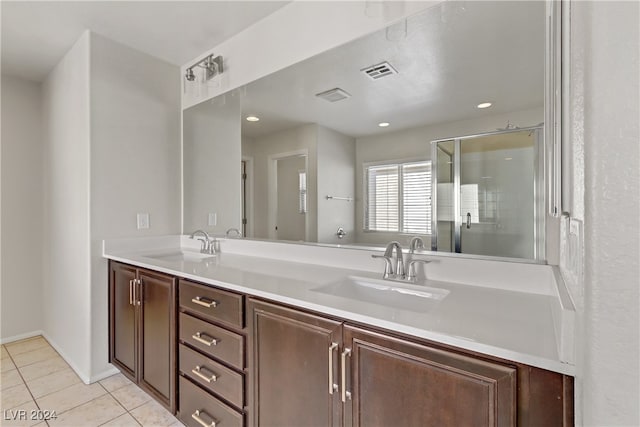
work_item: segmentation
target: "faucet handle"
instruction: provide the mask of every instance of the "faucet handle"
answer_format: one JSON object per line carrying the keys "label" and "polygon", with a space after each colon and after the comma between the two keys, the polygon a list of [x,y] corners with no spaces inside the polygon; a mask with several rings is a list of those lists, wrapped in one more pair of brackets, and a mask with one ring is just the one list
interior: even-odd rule
{"label": "faucet handle", "polygon": [[209,242],[207,239],[201,238],[196,239],[201,242],[201,253],[206,253],[209,249]]}
{"label": "faucet handle", "polygon": [[406,277],[408,281],[415,281],[417,278],[415,265],[419,263],[421,263],[426,264],[431,262],[430,260],[418,259],[414,259],[409,262],[408,273],[407,277]]}
{"label": "faucet handle", "polygon": [[382,259],[385,261],[385,266],[383,276],[384,279],[386,279],[394,274],[394,271],[391,257],[384,255],[370,255],[373,257],[371,258]]}

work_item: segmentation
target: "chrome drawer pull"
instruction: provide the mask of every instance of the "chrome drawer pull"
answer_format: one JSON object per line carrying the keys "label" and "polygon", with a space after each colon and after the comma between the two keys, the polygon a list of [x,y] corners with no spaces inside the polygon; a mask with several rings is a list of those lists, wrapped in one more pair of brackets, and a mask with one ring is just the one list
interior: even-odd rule
{"label": "chrome drawer pull", "polygon": [[[211,417],[203,410],[197,410],[192,414],[192,418],[202,426],[205,427],[216,427],[217,421],[215,420]],[[206,415],[210,418],[212,419],[211,423],[207,423],[200,417],[201,413]]]}
{"label": "chrome drawer pull", "polygon": [[203,380],[209,383],[217,381],[217,376],[213,373],[208,377],[201,372],[206,369],[207,368],[205,368],[201,366],[196,366],[191,372]]}
{"label": "chrome drawer pull", "polygon": [[212,300],[205,299],[205,297],[197,296],[191,300],[193,303],[206,307],[206,308],[217,307],[218,303],[217,301],[210,299]]}
{"label": "chrome drawer pull", "polygon": [[210,340],[205,339],[204,337],[208,337],[207,335],[201,332],[197,332],[191,337],[195,340],[205,345],[210,346],[216,346],[218,342],[218,340],[214,338],[210,337],[209,336]]}
{"label": "chrome drawer pull", "polygon": [[351,349],[347,348],[342,352],[341,357],[341,364],[342,362],[341,371],[341,375],[342,391],[341,398],[342,402],[346,402],[347,399],[351,400],[351,392],[347,391],[346,376],[346,357],[351,355]]}
{"label": "chrome drawer pull", "polygon": [[329,394],[332,395],[334,391],[338,388],[337,384],[334,384],[333,376],[333,356],[334,350],[338,348],[338,343],[332,342],[328,350],[328,354],[329,362],[328,360],[329,380],[329,385],[328,383],[329,390]]}

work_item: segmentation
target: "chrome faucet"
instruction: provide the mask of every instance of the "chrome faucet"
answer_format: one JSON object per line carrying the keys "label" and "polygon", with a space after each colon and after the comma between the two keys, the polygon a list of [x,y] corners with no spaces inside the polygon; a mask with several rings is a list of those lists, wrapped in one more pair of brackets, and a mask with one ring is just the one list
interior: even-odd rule
{"label": "chrome faucet", "polygon": [[[407,265],[408,274],[405,276],[405,267],[402,250],[400,243],[396,241],[392,241],[387,246],[384,255],[372,255],[373,258],[379,258],[385,260],[385,267],[383,275],[383,279],[398,280],[405,280],[410,282],[414,282],[417,280],[416,265],[420,263],[426,264],[430,262],[429,260],[420,259],[408,260]],[[424,243],[420,237],[414,237],[411,242],[411,254],[417,246],[424,248]],[[395,267],[394,269],[393,254],[395,250]],[[416,242],[422,242],[421,247],[419,243],[413,243]]]}
{"label": "chrome faucet", "polygon": [[425,249],[425,247],[424,242],[422,238],[418,236],[414,236],[410,241],[409,249],[409,253],[412,254],[417,250],[415,249]]}
{"label": "chrome faucet", "polygon": [[[236,228],[230,228],[225,232],[226,237],[242,237],[242,233]],[[234,236],[230,236],[233,232]]]}
{"label": "chrome faucet", "polygon": [[202,242],[201,251],[199,252],[209,254],[215,254],[215,238],[212,239],[208,234],[208,233],[204,231],[199,229],[192,233],[190,237],[191,239],[195,239],[196,235],[200,234],[205,238],[196,239]]}
{"label": "chrome faucet", "polygon": [[[383,278],[393,278],[404,279],[405,275],[404,260],[400,243],[396,241],[392,241],[387,246],[384,255],[372,255],[373,258],[380,258],[385,260],[385,268]],[[395,250],[395,269],[393,263],[393,254]]]}

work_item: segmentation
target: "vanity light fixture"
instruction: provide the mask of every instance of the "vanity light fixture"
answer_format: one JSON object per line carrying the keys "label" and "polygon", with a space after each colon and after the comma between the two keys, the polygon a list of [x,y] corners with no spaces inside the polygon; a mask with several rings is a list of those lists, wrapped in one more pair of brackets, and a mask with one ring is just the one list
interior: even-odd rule
{"label": "vanity light fixture", "polygon": [[387,127],[391,124],[387,122],[381,122],[377,125],[380,127]]}
{"label": "vanity light fixture", "polygon": [[190,82],[193,82],[196,78],[193,68],[198,67],[205,69],[204,80],[209,80],[215,76],[223,73],[223,59],[221,55],[215,56],[211,54],[186,69],[185,74],[185,79]]}
{"label": "vanity light fixture", "polygon": [[260,120],[260,118],[256,116],[251,115],[246,117],[246,120],[250,122],[256,122]]}
{"label": "vanity light fixture", "polygon": [[478,110],[479,109],[483,109],[488,108],[492,106],[492,103],[490,102],[484,102],[477,105]]}

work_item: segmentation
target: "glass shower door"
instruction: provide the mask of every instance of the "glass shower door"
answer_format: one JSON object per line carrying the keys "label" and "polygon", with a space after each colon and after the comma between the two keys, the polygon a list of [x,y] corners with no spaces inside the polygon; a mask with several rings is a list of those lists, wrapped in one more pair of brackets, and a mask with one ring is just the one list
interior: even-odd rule
{"label": "glass shower door", "polygon": [[436,162],[434,185],[435,200],[436,234],[432,240],[432,250],[512,258],[541,259],[543,247],[539,239],[541,234],[540,215],[540,189],[538,164],[539,129],[535,128],[467,137],[435,142],[434,155]]}

